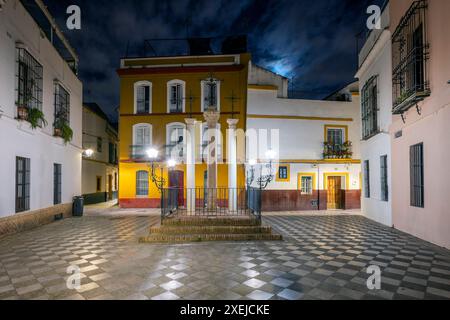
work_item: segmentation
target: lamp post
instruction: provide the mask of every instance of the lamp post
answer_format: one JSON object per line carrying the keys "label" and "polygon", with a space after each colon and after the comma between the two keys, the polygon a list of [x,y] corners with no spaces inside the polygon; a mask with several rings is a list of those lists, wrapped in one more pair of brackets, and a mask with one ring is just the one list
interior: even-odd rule
{"label": "lamp post", "polygon": [[269,163],[265,165],[269,173],[265,175],[261,174],[263,173],[263,167],[261,164],[260,169],[260,175],[257,181],[258,184],[260,189],[265,189],[269,183],[273,180],[274,176],[272,173],[272,163],[276,156],[276,152],[275,151],[270,149],[266,153],[266,157],[269,161]]}
{"label": "lamp post", "polygon": [[256,161],[255,159],[251,159],[248,161],[248,165],[251,167],[249,168],[251,169],[247,170],[247,175],[246,179],[247,189],[250,187],[254,180],[255,167],[254,166],[256,165]]}
{"label": "lamp post", "polygon": [[165,179],[163,177],[163,169],[164,168],[160,167],[160,177],[157,176],[155,172],[155,162],[157,158],[159,153],[158,150],[154,149],[155,148],[151,148],[147,150],[146,151],[147,155],[150,160],[151,178],[152,181],[156,186],[161,193],[161,191],[162,187],[163,189],[165,183]]}

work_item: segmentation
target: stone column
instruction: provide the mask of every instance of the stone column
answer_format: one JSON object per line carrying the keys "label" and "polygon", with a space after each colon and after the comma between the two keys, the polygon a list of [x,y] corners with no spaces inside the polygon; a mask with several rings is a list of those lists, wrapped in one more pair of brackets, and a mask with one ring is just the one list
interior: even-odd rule
{"label": "stone column", "polygon": [[226,119],[229,126],[227,133],[228,133],[227,140],[227,144],[228,178],[228,185],[229,193],[228,197],[229,207],[229,211],[234,212],[237,210],[237,140],[235,134],[236,130],[236,126],[239,120],[237,119]]}
{"label": "stone column", "polygon": [[185,121],[187,125],[186,132],[187,137],[186,138],[186,181],[186,192],[187,210],[188,214],[195,214],[195,201],[196,197],[195,192],[195,145],[196,147],[195,138],[195,126],[196,120],[192,118],[186,118]]}
{"label": "stone column", "polygon": [[216,204],[217,200],[217,141],[220,137],[216,131],[218,121],[220,117],[220,113],[214,109],[210,108],[204,113],[204,117],[207,123],[208,129],[208,143],[207,166],[207,209],[214,212],[217,208]]}

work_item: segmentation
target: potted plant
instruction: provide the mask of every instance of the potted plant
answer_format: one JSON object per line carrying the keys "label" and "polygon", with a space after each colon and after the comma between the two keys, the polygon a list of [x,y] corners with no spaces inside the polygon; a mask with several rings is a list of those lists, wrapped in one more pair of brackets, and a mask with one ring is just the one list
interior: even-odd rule
{"label": "potted plant", "polygon": [[54,135],[62,138],[63,139],[65,144],[72,140],[73,135],[73,131],[67,123],[66,121],[62,120],[58,120],[55,122]]}
{"label": "potted plant", "polygon": [[[30,79],[29,81],[28,79],[28,86],[25,86],[25,89],[23,95],[23,103],[21,104],[18,103],[17,107],[18,109],[18,119],[23,120],[27,120],[28,118],[30,107],[29,107],[31,100],[33,96],[33,89],[35,85],[35,81],[34,79]],[[27,83],[26,79],[24,83]]]}
{"label": "potted plant", "polygon": [[32,108],[28,110],[27,111],[27,121],[30,122],[32,129],[36,129],[40,124],[41,123],[45,126],[47,126],[47,122],[44,116],[44,114],[40,109],[36,108]]}

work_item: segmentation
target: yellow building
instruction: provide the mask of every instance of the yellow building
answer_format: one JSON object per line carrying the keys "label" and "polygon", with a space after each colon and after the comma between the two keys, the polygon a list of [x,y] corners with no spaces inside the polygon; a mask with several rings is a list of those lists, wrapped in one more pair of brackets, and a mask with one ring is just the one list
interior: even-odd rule
{"label": "yellow building", "polygon": [[[228,187],[228,174],[226,132],[229,125],[226,120],[233,118],[238,119],[237,128],[245,130],[246,120],[248,69],[250,57],[248,53],[235,54],[138,58],[126,58],[121,60],[121,65],[117,72],[120,78],[120,106],[119,129],[120,140],[119,153],[119,203],[121,207],[160,207],[160,192],[152,180],[147,151],[152,148],[158,150],[158,159],[155,172],[158,177],[162,174],[166,186],[186,187],[186,118],[195,119],[195,187],[202,188],[206,185],[206,174],[207,166],[203,161],[206,142],[204,134],[207,128],[203,112],[209,108],[217,110],[220,114],[218,126],[224,137],[218,148],[217,187]],[[237,164],[237,188],[244,188],[245,182],[244,164]],[[169,169],[166,162],[170,159],[176,160],[176,166]]]}

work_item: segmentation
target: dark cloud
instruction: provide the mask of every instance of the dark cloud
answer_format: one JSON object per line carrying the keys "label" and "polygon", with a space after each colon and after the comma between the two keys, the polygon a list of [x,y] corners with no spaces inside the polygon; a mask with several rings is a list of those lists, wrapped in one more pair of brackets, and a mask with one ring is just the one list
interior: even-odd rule
{"label": "dark cloud", "polygon": [[[384,0],[193,0],[154,1],[121,0],[44,0],[81,58],[79,73],[84,85],[84,100],[97,102],[110,117],[117,119],[115,110],[119,103],[119,80],[115,72],[122,57],[128,52],[143,53],[143,40],[153,38],[167,38],[193,36],[212,36],[246,33],[249,37],[249,46],[255,63],[294,79],[293,86],[297,97],[312,98],[322,98],[338,88],[352,81],[356,68],[357,59],[356,34],[365,29],[366,9],[370,4],[381,4]],[[80,5],[82,16],[82,30],[72,31],[65,29],[66,7],[72,4]],[[179,49],[179,44],[172,47],[154,44],[158,53],[175,52]]]}

